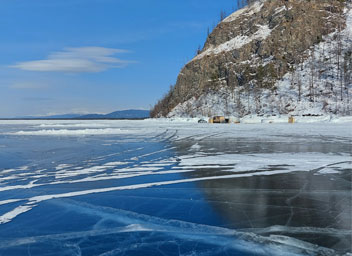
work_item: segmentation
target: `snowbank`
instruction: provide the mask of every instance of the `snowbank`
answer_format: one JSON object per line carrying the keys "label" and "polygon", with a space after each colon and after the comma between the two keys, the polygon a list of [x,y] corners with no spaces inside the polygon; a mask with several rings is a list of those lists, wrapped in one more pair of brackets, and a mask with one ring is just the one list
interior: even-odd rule
{"label": "snowbank", "polygon": [[123,130],[116,128],[107,128],[105,129],[71,129],[73,130],[65,129],[48,129],[32,131],[20,131],[12,133],[8,133],[8,135],[57,135],[72,136],[81,135],[106,135],[123,134],[130,133],[130,131]]}

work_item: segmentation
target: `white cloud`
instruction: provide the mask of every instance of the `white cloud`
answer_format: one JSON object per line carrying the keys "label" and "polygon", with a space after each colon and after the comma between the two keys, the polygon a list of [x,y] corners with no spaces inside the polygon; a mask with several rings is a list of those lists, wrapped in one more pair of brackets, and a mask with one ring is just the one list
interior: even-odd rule
{"label": "white cloud", "polygon": [[79,48],[66,48],[62,51],[53,53],[46,58],[48,59],[23,62],[18,63],[12,66],[11,67],[29,71],[50,72],[70,72],[74,73],[87,72],[99,72],[104,71],[110,68],[121,68],[133,62],[131,61],[124,60],[114,57],[115,54],[128,52],[127,50],[99,47],[81,47]]}

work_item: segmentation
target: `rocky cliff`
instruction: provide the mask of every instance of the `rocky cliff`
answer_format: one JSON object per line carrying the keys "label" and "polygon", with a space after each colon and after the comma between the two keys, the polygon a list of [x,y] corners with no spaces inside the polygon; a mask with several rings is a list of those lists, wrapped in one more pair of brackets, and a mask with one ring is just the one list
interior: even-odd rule
{"label": "rocky cliff", "polygon": [[151,113],[153,117],[170,116],[210,116],[214,115],[241,116],[249,114],[321,114],[325,113],[350,114],[352,109],[350,106],[352,58],[352,21],[351,0],[259,0],[253,4],[235,12],[220,22],[208,37],[203,49],[183,68],[178,77],[176,84],[155,106]]}

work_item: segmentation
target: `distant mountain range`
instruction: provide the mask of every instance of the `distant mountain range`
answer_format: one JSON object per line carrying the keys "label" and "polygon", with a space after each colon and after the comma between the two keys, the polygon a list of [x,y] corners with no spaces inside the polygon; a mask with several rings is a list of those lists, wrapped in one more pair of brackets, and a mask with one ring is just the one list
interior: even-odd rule
{"label": "distant mountain range", "polygon": [[102,115],[104,114],[91,114],[79,116],[78,118],[85,119],[138,119],[149,118],[150,112],[149,110],[123,110],[121,111],[116,111],[108,114]]}
{"label": "distant mountain range", "polygon": [[32,116],[18,117],[14,119],[142,119],[149,118],[150,112],[149,110],[136,110],[132,109],[130,110],[125,110],[117,111],[107,114],[88,114],[84,115],[78,114],[64,114],[60,115],[40,116]]}

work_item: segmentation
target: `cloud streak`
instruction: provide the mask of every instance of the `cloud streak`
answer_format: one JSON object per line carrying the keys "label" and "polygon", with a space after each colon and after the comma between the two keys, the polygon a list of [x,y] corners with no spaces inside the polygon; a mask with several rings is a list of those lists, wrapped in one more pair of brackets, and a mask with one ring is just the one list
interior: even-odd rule
{"label": "cloud streak", "polygon": [[54,100],[52,98],[44,97],[23,97],[22,100],[27,101],[36,101],[34,102],[43,101],[50,101]]}
{"label": "cloud streak", "polygon": [[123,60],[113,56],[119,53],[127,53],[128,51],[120,49],[97,47],[80,47],[78,48],[66,48],[62,51],[53,53],[48,56],[47,59],[30,61],[24,62],[20,62],[10,67],[28,71],[49,72],[68,72],[72,73],[93,72],[101,72],[111,68],[121,68],[126,66],[129,64],[134,63],[133,61]]}
{"label": "cloud streak", "polygon": [[9,88],[14,89],[44,89],[49,87],[47,83],[37,82],[15,82],[9,86]]}

